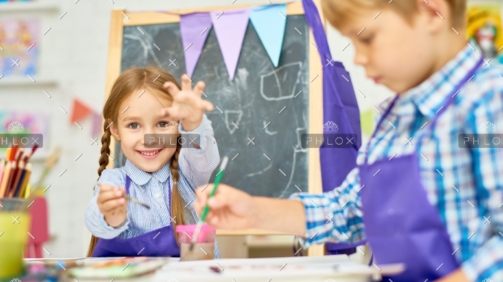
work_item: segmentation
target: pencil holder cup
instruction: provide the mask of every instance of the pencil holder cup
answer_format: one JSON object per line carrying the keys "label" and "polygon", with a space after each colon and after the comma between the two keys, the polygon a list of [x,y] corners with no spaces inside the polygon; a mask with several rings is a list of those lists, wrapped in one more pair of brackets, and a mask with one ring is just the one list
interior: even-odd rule
{"label": "pencil holder cup", "polygon": [[214,257],[214,246],[216,231],[214,228],[207,225],[202,225],[199,235],[195,244],[194,245],[192,251],[190,248],[197,224],[191,225],[179,225],[175,228],[178,235],[180,246],[181,253],[180,254],[180,261],[207,260],[212,260]]}
{"label": "pencil holder cup", "polygon": [[23,257],[28,241],[28,234],[30,226],[30,217],[28,211],[20,211],[24,203],[24,199],[12,198],[0,198],[0,279],[7,279],[22,275],[24,267],[23,261]]}

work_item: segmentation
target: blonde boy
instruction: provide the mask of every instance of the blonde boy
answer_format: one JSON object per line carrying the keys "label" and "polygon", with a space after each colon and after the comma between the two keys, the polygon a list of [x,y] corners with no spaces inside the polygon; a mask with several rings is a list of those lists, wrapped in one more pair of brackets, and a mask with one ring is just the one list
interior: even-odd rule
{"label": "blonde boy", "polygon": [[477,47],[469,45],[465,35],[465,0],[322,0],[323,12],[330,23],[351,40],[356,52],[354,62],[364,67],[368,77],[397,93],[396,97],[381,105],[381,119],[370,142],[360,150],[356,168],[350,172],[342,185],[327,193],[316,195],[301,193],[295,194],[288,200],[253,197],[235,188],[221,184],[215,197],[208,200],[209,189],[200,188],[195,208],[199,213],[207,202],[211,210],[207,220],[209,224],[226,229],[258,228],[285,232],[303,237],[305,246],[328,241],[353,242],[368,239],[377,264],[404,262],[407,268],[404,273],[390,278],[395,281],[503,281],[503,150],[499,144],[481,144],[481,140],[489,135],[503,133],[503,70],[483,59]]}

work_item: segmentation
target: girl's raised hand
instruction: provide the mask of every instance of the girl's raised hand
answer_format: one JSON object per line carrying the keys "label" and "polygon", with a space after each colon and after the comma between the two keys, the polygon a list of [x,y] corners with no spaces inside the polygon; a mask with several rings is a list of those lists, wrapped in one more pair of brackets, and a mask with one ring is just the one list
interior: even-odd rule
{"label": "girl's raised hand", "polygon": [[171,107],[163,109],[162,115],[171,119],[182,122],[183,130],[190,131],[198,127],[202,120],[205,110],[212,111],[213,109],[213,104],[206,100],[202,99],[202,95],[205,88],[205,83],[201,81],[197,82],[194,88],[191,87],[191,81],[187,75],[182,75],[182,87],[181,91],[173,82],[166,82],[163,87],[170,93],[173,98],[173,102]]}

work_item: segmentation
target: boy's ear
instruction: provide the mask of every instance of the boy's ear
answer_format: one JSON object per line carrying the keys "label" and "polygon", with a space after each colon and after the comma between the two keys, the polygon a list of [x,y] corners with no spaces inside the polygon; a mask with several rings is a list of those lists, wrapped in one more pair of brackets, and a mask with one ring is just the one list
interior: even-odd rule
{"label": "boy's ear", "polygon": [[120,141],[120,137],[118,128],[116,124],[117,123],[112,123],[112,124],[109,129],[110,129],[111,132],[114,138],[118,141]]}
{"label": "boy's ear", "polygon": [[449,5],[446,0],[416,0],[417,2],[419,13],[426,17],[428,26],[434,31],[435,31],[442,27],[446,24],[450,25],[452,15],[450,11]]}

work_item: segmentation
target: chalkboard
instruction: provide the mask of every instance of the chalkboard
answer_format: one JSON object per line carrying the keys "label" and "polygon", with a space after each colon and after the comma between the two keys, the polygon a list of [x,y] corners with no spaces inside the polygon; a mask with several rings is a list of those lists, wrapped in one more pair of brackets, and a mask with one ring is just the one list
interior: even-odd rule
{"label": "chalkboard", "polygon": [[[206,114],[212,123],[221,156],[228,156],[231,160],[225,173],[225,182],[254,195],[277,197],[286,197],[297,191],[307,191],[307,149],[302,147],[300,136],[308,130],[308,96],[309,90],[308,65],[309,32],[307,24],[303,16],[287,16],[285,36],[279,66],[275,69],[252,25],[248,25],[234,79],[230,82],[214,29],[211,29],[206,43],[192,78],[193,82],[201,80],[206,82],[205,98],[214,104],[215,110]],[[178,78],[185,72],[184,55],[178,23],[143,26],[130,26],[124,28],[121,71],[134,66],[157,65],[167,70]],[[116,166],[122,166],[126,160],[116,145]]]}
{"label": "chalkboard", "polygon": [[[210,29],[203,51],[191,79],[194,83],[201,80],[206,83],[205,98],[214,104],[215,110],[206,114],[212,122],[221,157],[228,156],[230,160],[224,179],[225,183],[241,189],[253,195],[284,198],[295,192],[306,191],[321,191],[319,175],[319,155],[317,149],[306,149],[301,142],[301,136],[306,133],[320,133],[321,121],[321,72],[313,72],[319,65],[316,47],[311,42],[309,27],[303,15],[300,3],[290,3],[287,15],[283,46],[278,67],[273,66],[252,24],[248,24],[234,79],[230,82],[214,29]],[[127,68],[154,65],[161,67],[178,78],[185,73],[185,61],[180,33],[179,20],[165,20],[168,16],[157,13],[144,14],[139,18],[128,12],[129,25],[124,19],[125,13],[114,11],[112,17],[107,82],[107,92],[111,87],[111,81]],[[113,154],[115,167],[122,166],[126,161],[120,149],[120,144],[116,142]],[[312,106],[313,99],[320,102],[316,108]],[[313,120],[318,130],[314,131]],[[292,8],[298,12],[291,13]]]}

